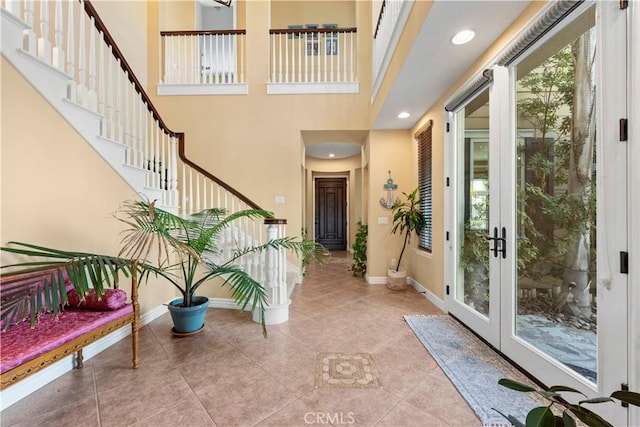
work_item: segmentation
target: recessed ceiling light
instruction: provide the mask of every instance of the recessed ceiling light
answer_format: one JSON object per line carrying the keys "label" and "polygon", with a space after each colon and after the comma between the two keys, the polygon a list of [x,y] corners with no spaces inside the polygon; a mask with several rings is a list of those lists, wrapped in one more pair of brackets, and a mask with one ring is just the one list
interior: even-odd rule
{"label": "recessed ceiling light", "polygon": [[455,45],[460,45],[465,44],[469,42],[475,37],[475,32],[470,29],[466,29],[461,31],[457,33],[452,37],[451,42]]}
{"label": "recessed ceiling light", "polygon": [[410,117],[410,113],[408,112],[403,112],[399,113],[397,117],[401,119],[407,118]]}
{"label": "recessed ceiling light", "polygon": [[331,153],[327,156],[330,158],[334,158],[335,156],[335,154],[333,153]]}

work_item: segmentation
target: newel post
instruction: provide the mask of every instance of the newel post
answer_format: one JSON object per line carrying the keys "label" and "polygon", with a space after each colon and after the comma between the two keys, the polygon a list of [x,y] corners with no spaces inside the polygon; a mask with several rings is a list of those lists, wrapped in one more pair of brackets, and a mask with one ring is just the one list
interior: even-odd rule
{"label": "newel post", "polygon": [[[286,253],[284,249],[268,248],[265,255],[264,266],[265,271],[263,285],[265,289],[267,305],[265,308],[265,322],[267,325],[276,324],[280,324],[288,321],[290,300],[289,301],[286,279]],[[265,220],[267,239],[268,242],[285,237],[285,231],[286,219],[274,219],[270,218]],[[260,322],[260,314],[254,311],[252,319],[256,322]]]}

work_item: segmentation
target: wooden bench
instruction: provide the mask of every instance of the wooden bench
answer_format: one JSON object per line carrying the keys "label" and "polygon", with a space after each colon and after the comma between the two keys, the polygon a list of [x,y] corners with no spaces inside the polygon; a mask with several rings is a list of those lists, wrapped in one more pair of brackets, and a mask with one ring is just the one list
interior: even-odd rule
{"label": "wooden bench", "polygon": [[[49,286],[49,282],[43,278],[48,274],[63,274],[68,295],[72,297],[73,288],[64,269],[35,270],[15,272],[0,276],[0,298],[2,302],[2,331],[0,337],[1,348],[0,357],[0,390],[5,388],[25,378],[70,355],[76,354],[76,368],[82,368],[83,364],[82,348],[127,325],[131,324],[132,336],[133,369],[138,368],[138,345],[139,311],[136,278],[131,279],[130,302],[125,302],[126,297],[119,290],[107,295],[116,295],[124,305],[118,308],[104,307],[106,298],[97,300],[93,294],[93,306],[89,297],[82,304],[84,308],[59,304],[60,312],[56,314],[44,311],[41,307],[35,307],[36,323],[32,329],[29,318],[10,325],[5,331],[7,321],[6,312],[9,308],[5,304],[11,291],[22,290],[26,293],[41,292],[44,286]],[[114,288],[118,287],[116,282]]]}

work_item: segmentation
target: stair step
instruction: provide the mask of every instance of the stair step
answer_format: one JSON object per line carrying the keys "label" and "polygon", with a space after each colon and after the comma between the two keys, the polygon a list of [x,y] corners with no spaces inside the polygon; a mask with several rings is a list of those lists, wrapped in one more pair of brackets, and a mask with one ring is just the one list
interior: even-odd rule
{"label": "stair step", "polygon": [[50,104],[96,151],[137,193],[145,194],[150,199],[163,197],[156,197],[159,190],[149,189],[146,185],[148,171],[146,169],[127,166],[126,161],[129,150],[126,145],[106,138],[102,129],[105,119],[103,115],[76,102],[69,99],[68,94],[70,85],[73,81],[71,76],[47,63],[22,48],[24,30],[30,29],[29,25],[0,6],[2,22],[0,26],[2,39],[1,50],[3,55]]}

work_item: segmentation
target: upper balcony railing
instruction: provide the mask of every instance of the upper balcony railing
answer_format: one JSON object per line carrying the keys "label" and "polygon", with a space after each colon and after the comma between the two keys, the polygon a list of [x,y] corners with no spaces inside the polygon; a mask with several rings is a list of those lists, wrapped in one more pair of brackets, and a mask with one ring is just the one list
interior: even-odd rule
{"label": "upper balcony railing", "polygon": [[160,85],[229,85],[245,83],[245,45],[246,29],[232,30],[200,31],[161,31],[161,48],[162,57],[160,63],[161,68],[160,73],[161,78]]}
{"label": "upper balcony railing", "polygon": [[409,15],[410,10],[415,0],[383,0],[377,22],[373,42],[373,78],[372,101],[376,95],[396,47]]}
{"label": "upper balcony railing", "polygon": [[[282,84],[297,84],[301,87],[306,84],[323,84],[325,89],[319,89],[323,92],[332,92],[331,85],[350,84],[357,83],[357,28],[327,28],[317,29],[270,29],[270,67],[269,82],[272,86]],[[351,92],[346,90],[338,92]]]}

